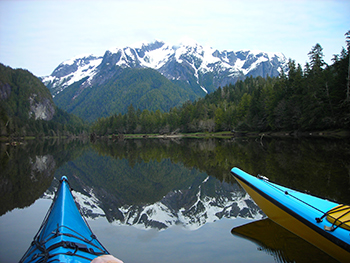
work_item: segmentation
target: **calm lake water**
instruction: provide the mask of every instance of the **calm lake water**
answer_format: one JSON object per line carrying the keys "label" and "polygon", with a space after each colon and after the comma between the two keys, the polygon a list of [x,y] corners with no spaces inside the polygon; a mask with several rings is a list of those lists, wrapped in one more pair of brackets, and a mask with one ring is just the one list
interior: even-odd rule
{"label": "calm lake water", "polygon": [[238,139],[189,139],[169,140],[147,139],[116,141],[99,141],[93,144],[80,141],[30,141],[15,147],[0,143],[0,262],[18,262],[29,246],[45,215],[61,176],[67,175],[77,202],[97,237],[111,253],[125,262],[314,262],[336,262],[326,254],[269,220],[237,183],[230,173],[231,168],[236,166],[252,174],[261,174],[280,184],[344,203],[350,203],[350,140],[308,139],[296,139],[244,138]]}

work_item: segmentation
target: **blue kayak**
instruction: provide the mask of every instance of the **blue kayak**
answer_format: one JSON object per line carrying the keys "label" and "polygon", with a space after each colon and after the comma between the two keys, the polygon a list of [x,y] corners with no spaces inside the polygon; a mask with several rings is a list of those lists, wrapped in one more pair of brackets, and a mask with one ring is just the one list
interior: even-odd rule
{"label": "blue kayak", "polygon": [[341,204],[288,188],[269,181],[266,177],[258,175],[257,177],[251,175],[237,168],[234,168],[230,171],[238,182],[252,198],[256,203],[270,219],[295,234],[299,236],[341,262],[350,262],[350,206]]}
{"label": "blue kayak", "polygon": [[20,261],[21,262],[90,262],[96,257],[109,254],[107,250],[103,246],[92,232],[86,221],[81,215],[74,201],[67,178],[63,175],[53,201],[42,224],[31,245]]}

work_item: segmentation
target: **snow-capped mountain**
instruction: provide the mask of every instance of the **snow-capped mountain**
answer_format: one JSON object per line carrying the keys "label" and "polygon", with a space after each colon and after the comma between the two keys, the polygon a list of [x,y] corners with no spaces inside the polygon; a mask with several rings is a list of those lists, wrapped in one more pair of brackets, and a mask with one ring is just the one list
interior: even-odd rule
{"label": "snow-capped mountain", "polygon": [[135,45],[131,47],[117,48],[107,50],[103,56],[85,55],[75,57],[60,64],[53,72],[50,76],[44,77],[42,79],[44,83],[51,91],[54,96],[74,83],[78,83],[80,92],[76,93],[77,97],[83,89],[104,83],[118,72],[126,68],[151,68],[156,70],[164,76],[175,83],[185,86],[196,94],[202,96],[213,91],[217,88],[235,82],[248,76],[276,76],[280,73],[281,69],[286,69],[287,60],[282,53],[270,53],[258,51],[243,50],[239,51],[221,51],[208,47],[204,47],[193,41],[187,41],[177,45],[168,44],[161,41],[156,41],[153,43]]}
{"label": "snow-capped mountain", "polygon": [[69,60],[63,62],[55,69],[51,75],[43,78],[43,83],[50,88],[52,94],[55,95],[67,87],[82,79],[87,77],[91,79],[95,76],[98,71],[97,68],[102,62],[102,57],[97,57],[91,54],[87,55],[77,56]]}
{"label": "snow-capped mountain", "polygon": [[160,201],[156,203],[142,206],[124,206],[119,209],[123,216],[123,220],[116,220],[118,224],[129,225],[142,229],[155,228],[161,230],[172,226],[179,225],[190,230],[195,230],[208,223],[214,222],[224,217],[227,218],[238,218],[260,219],[265,216],[252,200],[248,194],[240,195],[233,192],[227,197],[217,197],[201,196],[200,188],[193,203],[188,206],[181,207],[177,210],[169,204],[169,199],[181,199],[184,194],[182,191],[177,191],[171,192]]}
{"label": "snow-capped mountain", "polygon": [[[108,193],[103,192],[104,196],[99,198],[99,190],[91,188],[84,193],[73,191],[73,195],[84,216],[88,218],[93,218],[106,217],[109,221],[119,225],[127,225],[142,229],[147,229],[154,228],[159,230],[163,230],[176,225],[179,225],[189,230],[195,230],[208,223],[214,222],[223,218],[234,218],[261,219],[265,217],[262,211],[252,200],[250,196],[243,191],[236,187],[226,183],[216,184],[215,195],[206,193],[214,181],[207,184],[209,180],[217,180],[208,176],[198,187],[171,191],[157,202],[150,204],[121,204],[115,201],[115,197],[108,197]],[[54,196],[47,191],[44,198],[51,198]]]}

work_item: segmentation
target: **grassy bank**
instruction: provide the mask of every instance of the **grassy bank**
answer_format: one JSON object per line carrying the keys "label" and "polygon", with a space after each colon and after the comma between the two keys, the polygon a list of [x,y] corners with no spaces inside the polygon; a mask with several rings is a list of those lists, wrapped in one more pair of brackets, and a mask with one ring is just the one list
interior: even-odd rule
{"label": "grassy bank", "polygon": [[270,137],[315,137],[338,138],[345,138],[350,137],[350,131],[344,130],[329,130],[325,131],[311,131],[305,132],[291,131],[269,132],[262,132],[264,133],[256,132],[247,132],[243,131],[239,132],[227,132],[229,131],[222,132],[218,132],[208,133],[210,132],[202,133],[190,133],[168,134],[133,134],[111,135],[107,137],[110,139],[116,139],[114,140],[123,139],[142,139],[153,138],[164,139],[187,138],[228,138],[251,137],[259,137],[263,136]]}

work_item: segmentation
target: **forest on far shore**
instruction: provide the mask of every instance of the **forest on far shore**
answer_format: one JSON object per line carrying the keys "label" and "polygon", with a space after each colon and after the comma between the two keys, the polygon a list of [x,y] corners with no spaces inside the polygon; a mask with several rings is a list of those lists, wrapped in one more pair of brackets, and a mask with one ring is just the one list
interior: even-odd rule
{"label": "forest on far shore", "polygon": [[275,78],[267,77],[247,78],[234,84],[219,88],[205,97],[192,102],[188,101],[181,106],[172,108],[167,112],[143,110],[135,109],[131,103],[126,114],[115,114],[109,117],[99,119],[91,125],[91,132],[100,135],[120,134],[179,133],[234,131],[309,131],[333,129],[350,129],[350,105],[349,82],[350,63],[349,59],[350,41],[350,29],[346,34],[347,49],[342,48],[341,53],[333,56],[331,65],[327,65],[324,60],[323,49],[320,44],[314,45],[308,54],[309,62],[302,68],[300,64],[296,65],[295,60],[289,60],[288,64],[289,68],[288,72],[281,72],[280,76]]}

